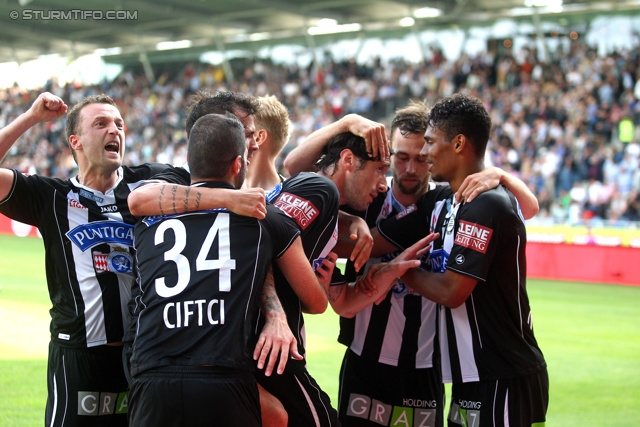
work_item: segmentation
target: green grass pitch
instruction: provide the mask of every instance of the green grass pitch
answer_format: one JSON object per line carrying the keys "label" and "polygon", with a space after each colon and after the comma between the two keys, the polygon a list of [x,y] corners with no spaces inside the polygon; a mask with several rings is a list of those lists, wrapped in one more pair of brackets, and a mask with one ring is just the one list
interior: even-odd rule
{"label": "green grass pitch", "polygon": [[[548,362],[550,378],[550,403],[546,426],[551,427],[636,425],[640,417],[640,287],[631,287],[533,280],[528,281],[536,336]],[[42,242],[38,239],[0,236],[0,426],[16,427],[42,425],[46,391],[46,359],[48,339],[49,303],[44,274]],[[324,315],[307,316],[308,370],[337,404],[338,374],[344,347],[337,343],[338,319],[330,308]]]}

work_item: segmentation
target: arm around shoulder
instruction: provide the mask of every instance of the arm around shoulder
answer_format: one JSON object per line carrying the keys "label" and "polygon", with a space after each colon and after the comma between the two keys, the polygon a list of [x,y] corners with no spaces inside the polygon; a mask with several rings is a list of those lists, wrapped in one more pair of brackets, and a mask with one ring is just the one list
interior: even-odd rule
{"label": "arm around shoulder", "polygon": [[263,219],[266,213],[264,190],[257,188],[238,190],[219,188],[192,187],[164,182],[155,182],[138,187],[128,196],[128,203],[132,214],[139,217],[149,215],[169,215],[209,209],[226,208],[237,214]]}
{"label": "arm around shoulder", "polygon": [[500,168],[494,167],[490,167],[480,172],[467,176],[456,193],[456,200],[461,201],[470,202],[482,193],[496,187],[500,184],[504,185],[516,198],[520,205],[524,219],[531,219],[538,213],[539,207],[537,199],[528,187],[522,180]]}

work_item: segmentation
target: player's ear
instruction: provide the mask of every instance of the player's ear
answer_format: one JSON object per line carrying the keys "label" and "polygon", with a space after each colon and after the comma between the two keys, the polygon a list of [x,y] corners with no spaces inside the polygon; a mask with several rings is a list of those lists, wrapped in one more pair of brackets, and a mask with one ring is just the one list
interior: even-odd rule
{"label": "player's ear", "polygon": [[356,158],[352,151],[349,149],[344,149],[340,154],[340,158],[342,163],[345,165],[345,169],[347,170],[351,170],[355,169],[356,165]]}
{"label": "player's ear", "polygon": [[73,134],[69,136],[69,145],[73,150],[77,150],[82,148],[82,144],[81,144],[79,135]]}
{"label": "player's ear", "polygon": [[255,134],[254,134],[256,142],[257,143],[259,147],[266,141],[267,137],[267,131],[263,129],[258,129],[260,130],[256,130]]}
{"label": "player's ear", "polygon": [[455,152],[459,153],[463,150],[467,143],[468,142],[466,138],[463,134],[458,134],[454,139],[453,143]]}
{"label": "player's ear", "polygon": [[238,175],[242,169],[243,164],[244,160],[243,156],[238,155],[234,160],[231,166],[230,167],[230,173],[233,177],[234,176]]}

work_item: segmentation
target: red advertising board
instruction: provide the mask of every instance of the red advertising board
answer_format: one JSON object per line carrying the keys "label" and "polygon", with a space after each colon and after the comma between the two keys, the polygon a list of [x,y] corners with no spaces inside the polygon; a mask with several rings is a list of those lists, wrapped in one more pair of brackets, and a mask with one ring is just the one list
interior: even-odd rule
{"label": "red advertising board", "polygon": [[[583,242],[578,238],[574,238],[574,243],[566,243],[565,236],[558,240],[549,239],[545,242],[533,235],[527,244],[527,276],[533,278],[615,284],[640,286],[640,270],[636,265],[640,257],[640,247],[632,237],[630,246],[611,245],[610,238],[598,238]],[[0,214],[0,234],[6,234],[24,237],[39,237],[39,233],[36,227],[14,221]]]}
{"label": "red advertising board", "polygon": [[39,233],[36,227],[31,226],[17,221],[12,220],[1,214],[0,215],[0,234],[5,234],[14,235],[22,237],[26,237],[28,236],[35,237],[39,237]]}

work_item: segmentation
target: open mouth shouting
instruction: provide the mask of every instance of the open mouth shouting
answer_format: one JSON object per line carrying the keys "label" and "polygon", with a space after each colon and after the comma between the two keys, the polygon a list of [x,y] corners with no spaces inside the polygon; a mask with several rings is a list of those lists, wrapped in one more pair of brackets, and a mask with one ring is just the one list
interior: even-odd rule
{"label": "open mouth shouting", "polygon": [[119,153],[120,146],[119,142],[115,141],[110,141],[112,142],[108,142],[105,146],[105,150],[109,152],[112,152]]}

